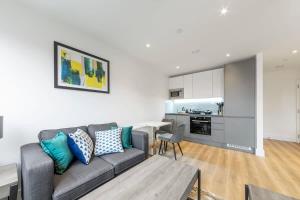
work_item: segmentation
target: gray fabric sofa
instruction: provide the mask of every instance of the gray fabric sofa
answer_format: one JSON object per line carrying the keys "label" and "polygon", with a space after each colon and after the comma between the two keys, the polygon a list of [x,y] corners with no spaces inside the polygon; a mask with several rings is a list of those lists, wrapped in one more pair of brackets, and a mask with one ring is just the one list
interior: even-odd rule
{"label": "gray fabric sofa", "polygon": [[[145,132],[133,131],[132,139],[133,145],[133,149],[125,149],[125,153],[119,153],[109,154],[98,157],[93,157],[89,165],[85,165],[75,159],[66,172],[62,175],[58,175],[54,173],[54,164],[52,159],[44,152],[38,143],[33,143],[25,145],[21,147],[21,162],[22,184],[22,194],[23,200],[70,200],[77,199],[106,182],[112,179],[119,174],[141,162],[147,158],[148,150],[148,136]],[[45,130],[40,132],[38,136],[39,140],[48,139],[53,138],[58,132],[62,131],[65,133],[75,132],[79,128],[87,132],[95,143],[95,131],[112,129],[110,128],[118,125],[115,123],[110,123],[108,124],[97,124],[86,126],[68,128],[52,130]]]}

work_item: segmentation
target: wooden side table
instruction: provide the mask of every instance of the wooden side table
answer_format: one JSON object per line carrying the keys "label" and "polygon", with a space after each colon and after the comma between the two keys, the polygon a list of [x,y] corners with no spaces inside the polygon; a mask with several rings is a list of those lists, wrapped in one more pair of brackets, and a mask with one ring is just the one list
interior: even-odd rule
{"label": "wooden side table", "polygon": [[18,188],[18,182],[17,165],[15,164],[9,164],[11,165],[0,166],[0,188],[9,188],[9,200],[17,200]]}

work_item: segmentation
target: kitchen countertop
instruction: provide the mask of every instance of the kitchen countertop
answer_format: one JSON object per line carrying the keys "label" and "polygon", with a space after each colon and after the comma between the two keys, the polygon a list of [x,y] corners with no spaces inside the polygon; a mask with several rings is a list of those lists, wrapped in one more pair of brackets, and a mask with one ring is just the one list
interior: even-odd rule
{"label": "kitchen countertop", "polygon": [[214,114],[206,115],[199,114],[187,113],[164,113],[167,115],[179,115],[192,116],[196,116],[211,117],[223,117],[223,115]]}
{"label": "kitchen countertop", "polygon": [[190,113],[164,113],[167,115],[178,115],[191,116],[195,116],[199,117],[197,116],[210,117],[217,117],[232,118],[244,118],[251,119],[255,119],[255,117],[253,116],[237,116],[221,115],[214,114],[208,115],[194,114]]}

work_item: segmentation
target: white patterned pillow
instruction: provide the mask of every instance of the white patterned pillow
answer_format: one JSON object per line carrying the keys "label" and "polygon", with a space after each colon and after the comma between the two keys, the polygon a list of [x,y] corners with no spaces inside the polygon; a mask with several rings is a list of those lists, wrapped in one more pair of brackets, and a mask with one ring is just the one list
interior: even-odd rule
{"label": "white patterned pillow", "polygon": [[93,150],[93,142],[92,140],[86,132],[80,129],[76,129],[78,130],[74,133],[69,133],[68,136],[68,144],[70,149],[76,158],[86,165],[90,163],[89,162],[91,158]]}
{"label": "white patterned pillow", "polygon": [[121,138],[121,136],[122,128],[115,128],[117,129],[103,131],[99,131],[95,132],[96,139],[95,150],[95,155],[98,156],[111,153],[124,152],[122,145]]}

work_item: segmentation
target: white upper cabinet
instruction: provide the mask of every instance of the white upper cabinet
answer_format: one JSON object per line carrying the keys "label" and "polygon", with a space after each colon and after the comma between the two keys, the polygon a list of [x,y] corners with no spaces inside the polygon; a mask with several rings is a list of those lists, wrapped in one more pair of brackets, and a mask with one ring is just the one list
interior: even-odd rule
{"label": "white upper cabinet", "polygon": [[212,86],[213,76],[213,72],[211,71],[206,71],[204,72],[194,73],[193,76],[193,98],[196,99],[205,98],[209,98],[213,97],[213,90]]}
{"label": "white upper cabinet", "polygon": [[195,73],[182,76],[172,77],[174,78],[169,78],[169,89],[175,89],[184,88],[184,99],[190,99],[213,98],[224,98],[224,68],[220,68],[218,69]]}
{"label": "white upper cabinet", "polygon": [[193,97],[193,74],[189,74],[191,75],[184,75],[184,99],[192,99]]}
{"label": "white upper cabinet", "polygon": [[213,76],[212,75],[213,79],[212,83],[213,89],[213,97],[219,97],[224,98],[224,68],[220,68],[220,69],[213,70],[212,72]]}
{"label": "white upper cabinet", "polygon": [[169,78],[169,89],[175,89],[184,88],[184,77],[182,76],[177,76],[179,77],[175,77]]}

